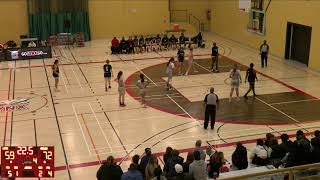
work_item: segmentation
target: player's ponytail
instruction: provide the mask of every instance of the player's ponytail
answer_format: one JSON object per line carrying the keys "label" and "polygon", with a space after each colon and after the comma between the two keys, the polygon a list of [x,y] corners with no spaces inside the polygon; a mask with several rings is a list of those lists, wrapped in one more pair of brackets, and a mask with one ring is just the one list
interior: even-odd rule
{"label": "player's ponytail", "polygon": [[140,74],[140,78],[142,84],[143,83],[145,82],[144,75],[145,74]]}

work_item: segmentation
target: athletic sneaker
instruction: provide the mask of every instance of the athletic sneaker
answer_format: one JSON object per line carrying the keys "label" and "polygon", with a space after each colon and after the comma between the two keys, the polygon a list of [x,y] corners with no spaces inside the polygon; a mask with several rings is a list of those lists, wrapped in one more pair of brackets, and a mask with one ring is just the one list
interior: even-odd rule
{"label": "athletic sneaker", "polygon": [[111,88],[111,86],[110,86],[107,88]]}
{"label": "athletic sneaker", "polygon": [[105,91],[108,91],[108,88],[106,86]]}
{"label": "athletic sneaker", "polygon": [[247,99],[248,99],[247,95],[244,95],[244,98]]}

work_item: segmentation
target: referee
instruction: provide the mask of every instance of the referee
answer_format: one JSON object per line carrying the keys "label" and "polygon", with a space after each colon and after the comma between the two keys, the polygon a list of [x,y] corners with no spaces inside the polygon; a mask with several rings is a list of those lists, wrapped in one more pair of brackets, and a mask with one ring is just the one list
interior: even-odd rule
{"label": "referee", "polygon": [[211,129],[214,129],[215,120],[216,116],[216,110],[219,103],[219,101],[218,96],[214,93],[214,89],[212,86],[210,89],[210,93],[205,96],[204,102],[206,107],[205,108],[205,116],[204,129],[207,129],[209,122],[209,117],[211,121]]}

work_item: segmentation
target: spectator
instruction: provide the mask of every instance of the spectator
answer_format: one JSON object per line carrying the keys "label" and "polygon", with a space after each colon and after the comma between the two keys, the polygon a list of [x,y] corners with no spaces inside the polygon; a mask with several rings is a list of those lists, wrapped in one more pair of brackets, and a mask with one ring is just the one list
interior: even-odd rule
{"label": "spectator", "polygon": [[267,133],[266,135],[265,146],[270,147],[271,147],[278,144],[278,142],[274,135],[271,133]]}
{"label": "spectator", "polygon": [[252,160],[252,164],[258,165],[259,166],[263,166],[267,164],[269,162],[268,157],[268,147],[264,146],[264,143],[262,139],[258,139],[257,142],[257,144],[252,151],[250,158]]}
{"label": "spectator", "polygon": [[198,47],[202,47],[203,38],[202,37],[202,33],[200,32],[196,35],[198,36],[193,37],[192,40],[195,44],[197,44]]}
{"label": "spectator", "polygon": [[127,42],[127,53],[134,53],[134,43],[132,37],[129,37],[128,41]]}
{"label": "spectator", "polygon": [[33,41],[31,41],[28,43],[28,47],[36,47],[37,46],[35,42]]}
{"label": "spectator", "polygon": [[144,37],[141,35],[139,39],[139,44],[140,52],[146,51],[146,45]]}
{"label": "spectator", "polygon": [[194,151],[194,156],[195,160],[190,164],[189,168],[189,172],[195,180],[207,180],[207,172],[206,165],[205,161],[201,159],[201,153],[198,151]]}
{"label": "spectator", "polygon": [[133,42],[134,52],[137,53],[139,52],[139,40],[137,36],[135,36],[133,40]]}
{"label": "spectator", "polygon": [[114,158],[113,156],[109,156],[106,161],[99,169],[96,175],[97,179],[100,180],[112,179],[113,180],[120,180],[123,173],[121,167],[114,162]]}
{"label": "spectator", "polygon": [[118,50],[122,52],[120,53],[122,53],[126,52],[127,48],[127,43],[124,37],[123,36],[120,42],[119,47],[120,49]]}
{"label": "spectator", "polygon": [[303,139],[309,141],[305,136],[303,131],[302,130],[298,130],[296,133],[296,139],[295,143],[299,143],[297,142]]}
{"label": "spectator", "polygon": [[185,42],[186,40],[186,36],[185,38],[184,33],[181,33],[181,37],[180,35],[179,40],[180,46],[181,48],[183,43],[184,47],[186,46]]}
{"label": "spectator", "polygon": [[168,47],[169,41],[169,37],[168,39],[167,35],[163,35],[165,36],[162,38],[162,43],[161,43],[164,48],[167,49]]}
{"label": "spectator", "polygon": [[140,174],[144,174],[144,172],[142,172],[141,166],[139,164],[140,156],[138,155],[134,155],[132,158],[132,163],[136,164],[137,165],[137,169],[142,173]]}
{"label": "spectator", "polygon": [[320,147],[320,131],[318,130],[317,129],[314,133],[314,135],[315,137],[311,139],[311,141],[312,147]]}
{"label": "spectator", "polygon": [[[127,172],[122,175],[121,180],[144,180],[142,175],[137,168],[137,165],[133,163],[131,163],[129,168]],[[108,177],[107,179],[103,179],[105,180],[109,180]],[[112,180],[114,179],[109,179]]]}
{"label": "spectator", "polygon": [[155,39],[156,41],[157,46],[158,45],[161,45],[161,41],[162,39],[158,33]]}
{"label": "spectator", "polygon": [[172,35],[169,40],[171,48],[176,49],[177,48],[177,44],[178,40],[174,35]]}
{"label": "spectator", "polygon": [[245,169],[248,167],[248,163],[247,150],[241,143],[237,143],[237,146],[235,150],[232,155],[232,168],[236,170],[240,170]]}
{"label": "spectator", "polygon": [[147,165],[149,161],[152,156],[152,153],[150,148],[146,148],[145,151],[145,156],[142,157],[140,162],[140,166],[142,173],[143,171],[143,177],[145,174],[145,170]]}
{"label": "spectator", "polygon": [[222,172],[228,172],[229,170],[229,169],[226,165],[225,167],[226,160],[225,160],[223,152],[218,152],[216,153],[210,157],[210,160],[208,166],[208,176],[211,178],[215,178],[219,177],[219,173]]}
{"label": "spectator", "polygon": [[167,159],[172,157],[172,153],[173,149],[172,147],[167,147],[166,150],[165,154],[163,156],[164,163],[167,163]]}
{"label": "spectator", "polygon": [[182,166],[183,166],[183,172],[185,173],[189,173],[189,168],[190,164],[194,161],[194,153],[193,152],[189,152],[187,156],[186,162],[184,162]]}
{"label": "spectator", "polygon": [[175,170],[175,176],[168,178],[168,180],[193,180],[192,176],[188,173],[184,173],[183,171],[183,167],[180,164],[176,164],[174,168]]}
{"label": "spectator", "polygon": [[284,158],[287,153],[291,151],[292,151],[293,147],[293,142],[289,140],[289,136],[286,134],[282,134],[281,137],[281,142],[282,140],[281,144],[272,146],[271,148],[272,148],[271,158],[274,159],[280,158],[280,159]]}
{"label": "spectator", "polygon": [[167,177],[171,177],[175,176],[175,170],[174,168],[176,164],[180,164],[181,166],[183,163],[184,158],[183,160],[183,158],[179,156],[179,151],[174,149],[171,153],[171,157],[169,156],[166,161],[164,168],[164,169],[166,176]]}
{"label": "spectator", "polygon": [[154,171],[155,177],[150,180],[167,180],[165,176],[162,175],[162,171],[160,166],[158,166]]}
{"label": "spectator", "polygon": [[202,142],[201,140],[197,140],[195,144],[195,148],[194,151],[199,151],[201,155],[201,159],[204,160],[206,159],[206,155],[205,151],[201,148]]}
{"label": "spectator", "polygon": [[116,54],[119,53],[119,40],[115,37],[114,37],[111,42],[111,48],[112,54]]}
{"label": "spectator", "polygon": [[316,163],[320,162],[320,131],[316,130],[314,134],[315,136],[316,137],[312,138],[311,142],[312,148],[312,163]]}
{"label": "spectator", "polygon": [[157,157],[155,156],[151,156],[145,170],[145,178],[146,180],[150,180],[155,177],[155,176],[154,172],[157,167],[159,166]]}

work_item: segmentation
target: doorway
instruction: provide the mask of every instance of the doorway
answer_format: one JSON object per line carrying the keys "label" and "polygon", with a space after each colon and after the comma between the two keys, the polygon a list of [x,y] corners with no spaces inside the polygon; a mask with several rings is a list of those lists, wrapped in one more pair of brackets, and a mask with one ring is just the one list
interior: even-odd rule
{"label": "doorway", "polygon": [[290,60],[294,60],[302,63],[308,66],[309,62],[309,55],[310,51],[311,37],[312,27],[294,23],[288,22],[287,25],[286,43],[285,58]]}

